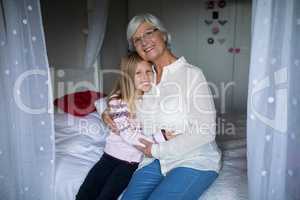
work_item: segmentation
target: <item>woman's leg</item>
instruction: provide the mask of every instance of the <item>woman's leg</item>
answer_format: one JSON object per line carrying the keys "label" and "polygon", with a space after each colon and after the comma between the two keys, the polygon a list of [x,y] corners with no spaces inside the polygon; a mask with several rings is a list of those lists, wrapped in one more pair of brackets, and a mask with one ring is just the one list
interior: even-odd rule
{"label": "woman's leg", "polygon": [[123,191],[127,186],[133,174],[137,168],[138,167],[138,163],[134,164],[131,164],[124,162],[118,166],[114,169],[109,177],[106,182],[100,194],[97,198],[97,200],[116,200]]}
{"label": "woman's leg", "polygon": [[104,153],[100,160],[97,162],[89,172],[84,181],[80,187],[78,192],[76,196],[76,200],[95,200],[101,191],[107,179],[110,175],[115,165],[114,161],[110,159],[110,156]]}
{"label": "woman's leg", "polygon": [[146,200],[157,186],[162,181],[163,177],[161,173],[160,164],[158,160],[154,160],[153,162],[146,166],[138,170],[134,173],[130,182],[122,198],[122,200]]}
{"label": "woman's leg", "polygon": [[197,170],[190,168],[180,167],[172,170],[168,173],[164,179],[151,195],[149,199],[150,200],[164,199],[165,200],[198,200],[201,195],[214,181],[218,175],[215,171],[203,171]]}

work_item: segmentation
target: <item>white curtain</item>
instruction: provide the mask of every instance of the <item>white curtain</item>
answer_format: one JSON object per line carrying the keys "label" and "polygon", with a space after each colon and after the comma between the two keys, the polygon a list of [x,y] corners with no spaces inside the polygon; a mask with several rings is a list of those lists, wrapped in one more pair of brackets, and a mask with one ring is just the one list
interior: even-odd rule
{"label": "white curtain", "polygon": [[0,0],[0,86],[1,90],[0,111],[0,199],[7,200],[31,200],[35,199],[48,200],[54,199],[54,165],[55,167],[53,115],[48,112],[52,110],[51,82],[49,78],[48,63],[45,45],[42,21],[39,0]]}
{"label": "white curtain", "polygon": [[300,199],[300,158],[299,154],[300,140],[300,32],[300,0],[253,0],[253,7],[252,45],[248,105],[248,126],[247,130],[249,194],[250,200],[296,200]]}
{"label": "white curtain", "polygon": [[109,4],[109,0],[95,0],[94,3],[94,8],[90,14],[89,17],[88,22],[89,20],[88,27],[88,34],[86,51],[85,58],[85,67],[89,68],[93,66],[99,56],[104,39],[104,38],[106,31],[106,27],[108,14]]}

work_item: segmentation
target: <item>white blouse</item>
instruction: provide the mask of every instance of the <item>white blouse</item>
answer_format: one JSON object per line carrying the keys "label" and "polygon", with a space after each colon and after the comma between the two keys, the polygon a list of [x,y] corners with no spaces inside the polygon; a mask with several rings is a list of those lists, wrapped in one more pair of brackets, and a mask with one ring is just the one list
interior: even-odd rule
{"label": "white blouse", "polygon": [[175,138],[163,143],[157,144],[153,144],[151,152],[154,158],[149,158],[145,157],[139,167],[140,168],[150,163],[155,159],[159,159],[161,166],[162,173],[165,174],[172,169],[178,167],[187,167],[202,170],[210,170],[219,172],[221,164],[220,162],[221,154],[215,142],[216,126],[216,112],[212,96],[206,80],[200,68],[191,65],[182,57],[173,63],[164,67],[160,83],[152,87],[151,91],[144,95],[142,104],[138,109],[138,116],[144,126],[144,135],[151,135],[158,132],[162,129],[173,131],[178,134]]}

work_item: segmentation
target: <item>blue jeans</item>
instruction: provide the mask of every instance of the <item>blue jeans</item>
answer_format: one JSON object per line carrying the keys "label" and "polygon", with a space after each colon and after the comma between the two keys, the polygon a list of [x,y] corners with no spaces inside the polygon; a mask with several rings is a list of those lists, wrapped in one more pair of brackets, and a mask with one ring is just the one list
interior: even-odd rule
{"label": "blue jeans", "polygon": [[197,200],[201,195],[214,181],[218,175],[215,171],[203,171],[197,170],[190,168],[182,167],[174,168],[164,176],[163,176],[161,172],[159,160],[156,159],[148,165],[136,171],[133,176],[121,200],[156,200],[160,199],[167,200]]}

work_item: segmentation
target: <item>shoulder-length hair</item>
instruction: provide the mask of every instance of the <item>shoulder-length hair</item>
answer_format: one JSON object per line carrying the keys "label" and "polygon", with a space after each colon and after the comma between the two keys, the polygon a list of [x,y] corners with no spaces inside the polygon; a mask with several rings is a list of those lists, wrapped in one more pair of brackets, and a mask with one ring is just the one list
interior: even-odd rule
{"label": "shoulder-length hair", "polygon": [[129,108],[131,112],[135,112],[136,107],[135,105],[135,101],[137,97],[137,94],[134,83],[135,74],[138,63],[142,62],[143,60],[137,53],[133,52],[125,56],[121,59],[120,70],[121,72],[120,76],[116,82],[114,87],[109,96],[108,97],[108,105],[110,100],[115,99],[119,99],[127,103]]}

